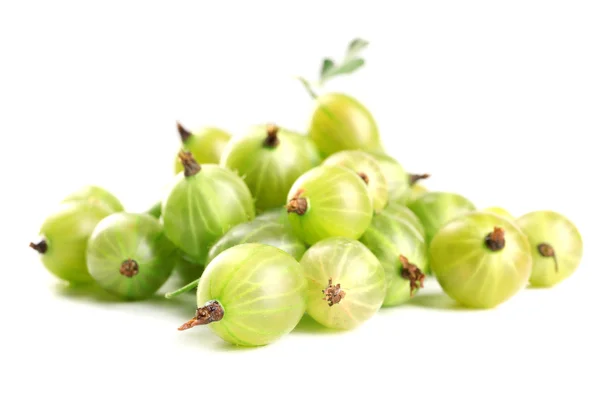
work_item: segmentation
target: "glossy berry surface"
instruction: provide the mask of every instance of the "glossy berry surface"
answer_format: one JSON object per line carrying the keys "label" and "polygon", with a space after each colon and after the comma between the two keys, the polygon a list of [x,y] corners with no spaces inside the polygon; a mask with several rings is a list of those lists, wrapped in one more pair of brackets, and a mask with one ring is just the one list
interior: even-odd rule
{"label": "glossy berry surface", "polygon": [[554,211],[542,210],[528,213],[518,218],[516,222],[528,238],[533,259],[533,269],[530,279],[530,284],[535,287],[551,287],[571,276],[577,269],[583,256],[583,242],[581,234],[573,222],[563,215]]}
{"label": "glossy berry surface", "polygon": [[390,203],[399,201],[405,203],[404,199],[406,198],[410,188],[410,184],[408,175],[404,168],[396,159],[389,155],[381,153],[372,153],[371,155],[375,158],[386,181],[388,188],[388,199]]}
{"label": "glossy berry surface", "polygon": [[388,204],[388,186],[384,175],[376,160],[368,153],[358,150],[344,150],[331,155],[323,161],[323,165],[335,165],[347,168],[358,174],[366,185],[373,204],[373,209],[375,213],[379,212]]}
{"label": "glossy berry surface", "polygon": [[505,302],[526,286],[532,270],[532,259],[528,239],[514,223],[502,217],[490,213],[480,212],[472,212],[455,219],[440,229],[430,244],[430,266],[443,291],[462,305],[473,308],[493,308]]}
{"label": "glossy berry surface", "polygon": [[252,196],[248,188],[242,179],[233,172],[214,164],[197,164],[189,153],[182,153],[182,161],[185,165],[186,170],[176,176],[162,204],[162,216],[165,232],[168,238],[195,263],[205,265],[206,257],[211,246],[230,229],[237,224],[248,221],[254,218],[255,212]]}
{"label": "glossy berry surface", "polygon": [[384,210],[387,218],[392,218],[403,221],[407,222],[413,226],[424,238],[425,236],[425,230],[421,221],[413,211],[406,206],[399,203],[390,203]]}
{"label": "glossy berry surface", "polygon": [[62,202],[81,201],[85,201],[108,208],[112,212],[119,212],[125,210],[120,200],[113,194],[107,190],[101,187],[93,185],[86,185],[76,190],[63,198]]}
{"label": "glossy berry surface", "polygon": [[237,245],[245,243],[262,243],[276,247],[286,252],[299,261],[306,250],[306,245],[294,235],[289,224],[285,224],[279,221],[279,215],[273,215],[271,219],[265,217],[237,225],[231,229],[211,247],[207,260],[208,263],[224,250]]}
{"label": "glossy berry surface", "polygon": [[293,185],[288,195],[288,202],[287,206],[289,220],[295,235],[306,243],[311,245],[325,238],[339,236],[357,240],[363,234],[371,222],[373,215],[372,202],[364,182],[357,174],[346,168],[335,166],[320,166],[310,170],[301,176]]}
{"label": "glossy berry surface", "polygon": [[427,249],[424,236],[415,227],[410,221],[399,218],[392,212],[385,210],[380,214],[375,216],[370,226],[360,240],[365,244],[380,261],[385,271],[387,284],[384,306],[395,306],[409,301],[423,286],[425,275],[428,271],[428,264]]}
{"label": "glossy berry surface", "polygon": [[306,310],[306,282],[298,261],[284,251],[268,245],[256,243],[246,243],[228,249],[219,254],[207,267],[198,284],[197,293],[197,301],[198,309],[195,317],[179,329],[183,330],[206,324],[222,339],[233,344],[243,346],[258,346],[270,344],[292,331],[296,326]]}
{"label": "glossy berry surface", "polygon": [[300,261],[303,270],[307,281],[307,312],[311,317],[324,326],[335,329],[352,329],[362,324],[373,316],[381,307],[385,293],[385,273],[378,259],[361,243],[352,239],[337,237],[322,240],[309,248]]}
{"label": "glossy berry surface", "polygon": [[88,283],[94,281],[88,272],[86,258],[87,242],[97,224],[112,213],[110,209],[101,205],[85,201],[68,201],[60,204],[52,214],[48,216],[42,224],[39,232],[40,240],[31,243],[30,246],[40,254],[41,260],[46,269],[55,276],[63,280],[74,283]]}
{"label": "glossy berry surface", "polygon": [[[219,128],[213,127],[206,127],[192,131],[188,130],[178,123],[177,127],[181,140],[181,149],[185,151],[189,151],[197,162],[201,164],[219,164],[223,150],[231,138],[231,134]],[[175,158],[174,163],[174,169],[176,174],[182,172],[184,168],[181,162],[178,154]]]}
{"label": "glossy berry surface", "polygon": [[455,193],[445,192],[429,192],[422,195],[407,206],[420,218],[425,230],[427,243],[429,243],[440,228],[453,219],[469,212],[477,210],[475,205],[469,200],[463,196]]}
{"label": "glossy berry surface", "polygon": [[161,224],[153,217],[147,214],[139,214],[122,212],[113,214],[102,220],[95,228],[89,240],[87,251],[87,258],[88,270],[96,282],[105,290],[121,298],[131,300],[138,300],[145,299],[153,295],[169,278],[177,261],[178,254],[176,248],[165,235]]}
{"label": "glossy berry surface", "polygon": [[234,137],[225,148],[221,160],[221,165],[238,174],[247,184],[254,197],[257,210],[265,210],[275,207],[285,205],[288,192],[295,180],[306,171],[318,165],[321,161],[317,148],[308,137],[290,131],[274,125],[255,126],[248,134]]}
{"label": "glossy berry surface", "polygon": [[378,128],[375,119],[368,109],[355,98],[341,93],[330,93],[319,96],[316,100],[316,106],[313,112],[309,127],[309,136],[317,146],[321,154],[325,157],[342,150],[354,150],[379,151],[382,147]]}

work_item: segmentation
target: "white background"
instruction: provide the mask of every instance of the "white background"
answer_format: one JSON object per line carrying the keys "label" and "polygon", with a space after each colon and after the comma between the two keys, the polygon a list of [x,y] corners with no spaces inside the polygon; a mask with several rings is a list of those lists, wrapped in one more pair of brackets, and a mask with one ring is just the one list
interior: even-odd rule
{"label": "white background", "polygon": [[[357,398],[546,398],[597,399],[598,347],[598,199],[597,190],[600,93],[600,14],[597,1],[515,1],[323,2],[206,1],[200,2],[1,2],[0,11],[0,148],[2,208],[2,310],[0,338],[0,399],[19,399],[34,395],[75,399],[98,398]],[[178,147],[175,120],[191,128],[213,124],[240,135],[250,124],[272,122],[302,131],[306,127],[313,103],[293,76],[316,77],[323,56],[341,57],[347,43],[356,36],[370,40],[366,67],[352,76],[333,81],[328,90],[340,90],[357,97],[373,111],[389,151],[411,171],[432,173],[428,187],[462,193],[482,207],[499,204],[517,215],[536,209],[553,209],[566,215],[580,227],[585,243],[585,258],[576,274],[552,290],[526,290],[495,310],[479,312],[456,311],[433,282],[412,305],[382,311],[358,330],[332,335],[303,323],[298,330],[271,346],[249,350],[235,350],[206,330],[179,332],[175,328],[193,314],[194,296],[168,302],[160,299],[134,304],[117,303],[70,290],[47,273],[28,245],[48,211],[65,195],[82,184],[97,183],[116,193],[130,211],[143,210],[159,197],[172,175],[172,160]]]}

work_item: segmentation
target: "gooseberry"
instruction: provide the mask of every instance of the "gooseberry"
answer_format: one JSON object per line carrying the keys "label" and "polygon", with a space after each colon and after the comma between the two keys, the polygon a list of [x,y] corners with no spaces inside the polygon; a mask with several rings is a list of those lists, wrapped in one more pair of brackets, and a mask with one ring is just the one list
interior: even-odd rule
{"label": "gooseberry", "polygon": [[430,266],[444,292],[460,304],[473,308],[493,308],[505,302],[526,286],[532,270],[532,257],[527,237],[523,233],[515,224],[507,219],[494,214],[483,212],[470,212],[452,220],[437,232],[430,245]]}
{"label": "gooseberry", "polygon": [[309,248],[300,261],[307,283],[307,312],[314,320],[327,327],[335,329],[352,329],[362,324],[369,319],[380,309],[384,299],[386,286],[384,269],[377,258],[363,244],[356,240],[340,237],[332,237],[320,241]]}
{"label": "gooseberry", "polygon": [[369,154],[360,150],[344,150],[331,155],[323,161],[323,165],[338,165],[349,169],[356,173],[362,178],[366,185],[373,204],[373,209],[375,213],[379,212],[388,204],[388,187],[387,182],[377,161]]}
{"label": "gooseberry", "polygon": [[408,190],[404,191],[397,199],[397,202],[407,205],[411,204],[413,202],[429,190],[419,182],[430,177],[430,174],[408,174],[405,176],[408,186]]}
{"label": "gooseberry", "polygon": [[533,259],[533,269],[529,281],[532,287],[551,287],[571,276],[577,269],[583,256],[583,243],[581,235],[574,223],[565,216],[554,211],[542,210],[530,212],[518,218],[516,223],[528,238]]}
{"label": "gooseberry", "polygon": [[87,248],[87,264],[89,273],[104,290],[119,297],[130,300],[139,300],[148,298],[157,292],[170,276],[179,255],[175,246],[165,235],[161,224],[153,217],[147,214],[140,214],[125,212],[119,212],[111,215],[103,219],[95,228],[89,240]]}
{"label": "gooseberry", "polygon": [[410,221],[401,219],[386,209],[380,215],[375,215],[371,224],[365,233],[360,239],[380,261],[385,271],[387,286],[383,306],[395,306],[409,301],[423,285],[428,266],[427,248],[423,234],[418,231]]}
{"label": "gooseberry", "polygon": [[420,220],[415,213],[406,206],[402,204],[398,203],[390,203],[384,210],[388,218],[393,218],[404,221],[409,223],[425,238],[425,230]]}
{"label": "gooseberry", "polygon": [[236,245],[246,243],[261,243],[273,246],[285,251],[299,261],[306,250],[306,245],[294,235],[289,224],[283,224],[278,221],[277,215],[273,215],[273,219],[269,219],[264,216],[245,223],[239,224],[231,229],[212,246],[209,252],[206,263],[208,263],[218,255],[225,250]]}
{"label": "gooseberry", "polygon": [[104,205],[86,201],[68,201],[60,204],[43,222],[39,231],[40,240],[30,243],[30,247],[39,253],[43,264],[49,272],[60,279],[73,283],[88,283],[94,281],[87,270],[86,255],[87,242],[97,224],[106,217],[112,214],[112,210]]}
{"label": "gooseberry", "polygon": [[500,216],[506,218],[510,219],[514,219],[514,218],[511,213],[509,213],[506,209],[499,207],[494,206],[492,207],[488,207],[481,210],[484,212],[489,212]]}
{"label": "gooseberry", "polygon": [[264,126],[256,126],[247,134],[234,137],[224,149],[221,160],[221,165],[235,172],[244,179],[255,199],[255,206],[259,211],[285,205],[287,194],[294,181],[302,174],[320,163],[321,159],[317,149],[310,139],[300,134],[282,128],[272,124]]}
{"label": "gooseberry", "polygon": [[339,236],[357,240],[363,234],[371,222],[373,215],[373,208],[371,199],[363,180],[355,173],[345,167],[321,165],[310,170],[298,178],[290,190],[287,207],[289,220],[294,233],[307,244],[311,245],[325,238]]}
{"label": "gooseberry", "polygon": [[475,205],[469,200],[463,196],[455,193],[445,192],[427,192],[408,204],[408,207],[418,216],[422,223],[425,230],[427,243],[431,241],[436,232],[449,221],[463,214],[476,210]]}
{"label": "gooseberry", "polygon": [[206,266],[205,259],[211,245],[232,227],[240,223],[254,219],[255,211],[252,196],[248,188],[242,179],[234,173],[216,164],[198,164],[190,152],[181,151],[180,157],[185,170],[176,176],[162,204],[162,218],[166,236],[195,263]]}
{"label": "gooseberry", "polygon": [[[219,164],[222,152],[227,144],[231,139],[231,135],[227,132],[221,129],[214,127],[205,127],[201,129],[193,131],[189,131],[177,121],[177,129],[179,133],[181,141],[181,146],[182,150],[190,152],[196,161],[200,164]],[[174,169],[176,174],[182,172],[184,168],[181,162],[178,153],[174,163]]]}
{"label": "gooseberry", "polygon": [[85,201],[101,205],[107,208],[112,212],[119,212],[124,211],[124,207],[118,198],[113,194],[107,190],[101,187],[93,185],[86,185],[74,191],[61,200],[62,202],[81,201]]}
{"label": "gooseberry", "polygon": [[208,324],[212,331],[224,340],[233,344],[243,346],[260,346],[269,344],[281,338],[295,328],[306,310],[306,282],[299,262],[286,252],[270,245],[258,243],[245,243],[227,249],[214,258],[207,266],[198,283],[197,290],[197,309],[195,317],[181,326],[178,330],[185,330],[196,326]]}
{"label": "gooseberry", "polygon": [[407,193],[410,189],[410,184],[407,173],[402,165],[394,158],[388,154],[374,152],[370,154],[375,158],[386,181],[388,188],[388,201],[391,203],[403,200],[407,195]]}

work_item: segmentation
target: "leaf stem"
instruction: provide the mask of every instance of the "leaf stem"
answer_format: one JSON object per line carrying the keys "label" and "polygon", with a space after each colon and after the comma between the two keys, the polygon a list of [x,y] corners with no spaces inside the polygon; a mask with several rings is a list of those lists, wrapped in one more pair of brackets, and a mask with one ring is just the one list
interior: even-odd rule
{"label": "leaf stem", "polygon": [[182,294],[190,291],[197,287],[200,278],[197,279],[176,290],[165,294],[165,298],[170,299]]}

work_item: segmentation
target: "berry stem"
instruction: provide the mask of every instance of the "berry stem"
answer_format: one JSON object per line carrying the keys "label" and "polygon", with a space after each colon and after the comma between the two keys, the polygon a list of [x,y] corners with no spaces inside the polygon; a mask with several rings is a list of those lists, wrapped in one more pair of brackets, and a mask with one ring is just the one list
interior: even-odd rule
{"label": "berry stem", "polygon": [[297,77],[297,78],[302,84],[308,93],[311,97],[311,98],[316,99],[318,97],[316,93],[313,89],[311,85],[306,79],[301,77]]}
{"label": "berry stem", "polygon": [[277,147],[279,143],[279,139],[277,136],[279,129],[276,125],[272,124],[268,124],[267,127],[267,136],[264,141],[263,143],[265,147],[273,148]]}
{"label": "berry stem", "polygon": [[363,181],[368,185],[369,183],[369,178],[367,174],[363,172],[359,172],[358,174]]}
{"label": "berry stem", "polygon": [[505,239],[504,230],[499,227],[494,227],[494,230],[485,237],[485,244],[489,249],[493,251],[497,251],[502,250],[505,246]]}
{"label": "berry stem", "polygon": [[429,178],[430,176],[430,174],[410,174],[409,177],[409,182],[411,186],[415,185],[418,181]]}
{"label": "berry stem", "polygon": [[48,247],[47,243],[45,239],[42,239],[36,243],[32,242],[28,246],[35,250],[39,253],[41,254],[45,254],[47,252],[48,248]]}
{"label": "berry stem", "polygon": [[197,173],[201,171],[201,166],[197,162],[193,156],[191,152],[182,150],[179,154],[180,160],[184,168],[184,176],[187,177],[195,176]]}
{"label": "berry stem", "polygon": [[308,200],[304,197],[300,197],[304,191],[303,189],[300,189],[288,203],[286,207],[288,214],[293,212],[299,215],[303,215],[307,212],[308,208]]}
{"label": "berry stem", "polygon": [[219,302],[215,300],[210,300],[212,301],[207,302],[204,306],[197,309],[195,317],[191,319],[179,327],[178,330],[181,331],[185,330],[201,325],[206,325],[215,322],[220,321],[224,315],[224,311],[222,307]]}
{"label": "berry stem", "polygon": [[331,276],[328,282],[328,286],[321,292],[325,294],[323,300],[327,301],[330,307],[335,304],[339,304],[341,300],[345,297],[346,293],[342,290],[340,284],[333,285]]}
{"label": "berry stem", "polygon": [[192,135],[192,134],[189,130],[185,129],[177,120],[177,129],[179,133],[180,137],[182,143],[185,143]]}
{"label": "berry stem", "polygon": [[400,272],[401,277],[405,279],[410,281],[410,297],[413,298],[416,291],[424,286],[425,274],[415,265],[409,262],[409,260],[404,256],[400,254],[399,258],[402,265]]}
{"label": "berry stem", "polygon": [[138,274],[139,272],[139,265],[135,260],[131,259],[128,259],[122,262],[120,269],[120,274],[126,277],[131,278]]}
{"label": "berry stem", "polygon": [[176,290],[171,292],[166,293],[165,296],[168,299],[170,299],[177,296],[190,291],[197,287],[199,280],[199,278],[195,280]]}
{"label": "berry stem", "polygon": [[537,249],[541,256],[546,257],[552,257],[554,261],[555,267],[555,272],[559,272],[558,262],[554,248],[549,244],[547,243],[540,243],[537,247]]}

